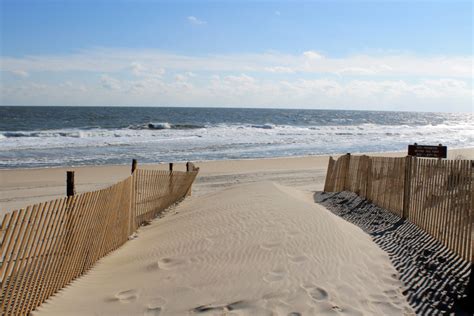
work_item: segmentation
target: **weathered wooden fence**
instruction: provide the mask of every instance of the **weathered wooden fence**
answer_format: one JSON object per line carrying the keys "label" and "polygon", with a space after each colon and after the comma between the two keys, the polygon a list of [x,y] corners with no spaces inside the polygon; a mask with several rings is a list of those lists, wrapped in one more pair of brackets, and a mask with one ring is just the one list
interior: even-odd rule
{"label": "weathered wooden fence", "polygon": [[0,249],[0,265],[1,315],[27,314],[60,289],[85,272],[99,259],[124,244],[132,233],[144,222],[153,218],[160,212],[189,194],[191,186],[198,172],[198,168],[193,167],[187,172],[144,170],[138,169],[128,178],[106,189],[80,194],[30,206],[20,210],[5,214],[1,222]]}
{"label": "weathered wooden fence", "polygon": [[354,156],[347,154],[336,160],[330,157],[324,191],[328,192],[351,191],[379,206],[391,211],[401,217],[407,219],[420,227],[457,254],[468,261],[474,262],[473,239],[474,202],[473,185],[473,160],[439,160],[411,157],[394,158],[382,157]]}

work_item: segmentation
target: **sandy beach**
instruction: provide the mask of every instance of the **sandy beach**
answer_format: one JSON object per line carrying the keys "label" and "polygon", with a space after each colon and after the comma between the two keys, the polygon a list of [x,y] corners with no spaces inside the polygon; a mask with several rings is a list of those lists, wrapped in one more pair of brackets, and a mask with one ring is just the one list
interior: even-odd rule
{"label": "sandy beach", "polygon": [[[140,228],[134,238],[116,251],[103,258],[88,272],[41,305],[34,315],[184,315],[189,314],[218,315],[312,315],[316,314],[381,315],[410,315],[415,314],[403,294],[404,286],[388,255],[363,230],[335,215],[315,202],[315,192],[323,189],[328,156],[303,157],[250,160],[212,161],[197,163],[201,171],[193,187],[193,195],[168,211],[149,225]],[[75,170],[78,193],[105,187],[129,175],[131,166],[95,166],[93,167],[5,170],[0,171],[2,210],[17,208],[63,195],[66,170]],[[474,158],[474,149],[449,150],[449,158]],[[167,169],[168,165],[139,165],[148,169]],[[370,154],[384,156],[404,156],[405,152]],[[185,170],[184,164],[175,164],[175,170]]]}
{"label": "sandy beach", "polygon": [[1,0],[0,65],[0,315],[208,316],[417,315],[474,315],[474,128],[472,60],[472,1],[274,1],[71,1]]}
{"label": "sandy beach", "polygon": [[402,294],[402,285],[386,254],[372,242],[370,237],[355,226],[346,222],[314,203],[312,195],[299,190],[269,182],[239,185],[186,200],[165,217],[139,230],[137,238],[129,242],[111,255],[104,258],[90,271],[41,306],[36,315],[193,315],[314,315],[318,314],[387,315],[412,314],[411,309]]}
{"label": "sandy beach", "polygon": [[[228,160],[199,162],[195,163],[200,167],[200,174],[193,187],[193,194],[197,196],[236,184],[260,181],[271,181],[305,190],[313,191],[322,190],[329,156],[307,156],[305,157],[240,160]],[[8,169],[0,170],[0,214],[22,208],[32,204],[63,197],[66,190],[66,170],[75,170],[76,192],[80,193],[99,189],[109,186],[126,177],[130,174],[130,165],[107,165],[105,166],[88,166],[61,168],[22,169]],[[448,150],[448,159],[460,158],[467,159],[474,159],[474,148]],[[142,164],[138,167],[148,169],[168,170],[168,164]],[[375,156],[405,156],[407,152],[392,152],[390,153],[366,153]],[[175,163],[174,170],[185,170],[185,163]]]}

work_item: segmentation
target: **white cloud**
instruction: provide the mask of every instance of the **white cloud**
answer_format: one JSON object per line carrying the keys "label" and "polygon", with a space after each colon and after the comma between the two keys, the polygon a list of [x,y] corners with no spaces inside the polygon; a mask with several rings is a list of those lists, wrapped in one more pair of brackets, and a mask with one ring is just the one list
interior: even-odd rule
{"label": "white cloud", "polygon": [[138,77],[158,77],[158,78],[162,77],[165,73],[165,69],[161,68],[145,67],[142,63],[136,62],[132,62],[130,65],[131,70],[132,74]]}
{"label": "white cloud", "polygon": [[[295,54],[282,54],[275,51],[257,54],[227,54],[200,56],[184,55],[151,50],[97,49],[70,55],[11,57],[0,57],[0,67],[2,71],[23,73],[24,80],[11,80],[6,76],[1,79],[0,89],[1,103],[6,104],[77,104],[94,102],[95,105],[153,105],[160,104],[190,106],[250,106],[273,107],[283,106],[364,109],[472,111],[473,92],[472,66],[473,56],[454,56],[376,55],[354,55],[343,57],[323,56],[313,50]],[[43,72],[48,75],[49,81],[33,80],[35,72]]]}
{"label": "white cloud", "polygon": [[197,76],[195,73],[191,72],[187,72],[183,73],[179,73],[175,75],[175,81],[182,82],[186,82],[193,78]]}
{"label": "white cloud", "polygon": [[320,53],[313,51],[306,51],[302,53],[307,58],[313,60],[320,59],[324,58],[323,57]]}
{"label": "white cloud", "polygon": [[135,76],[140,76],[143,72],[145,69],[141,63],[136,62],[132,62],[130,65],[132,72]]}
{"label": "white cloud", "polygon": [[187,80],[187,76],[183,74],[177,74],[176,76],[175,74],[175,79],[176,81],[180,81],[182,82]]}
{"label": "white cloud", "polygon": [[322,55],[313,51],[307,51],[302,54],[291,55],[274,52],[255,54],[232,54],[199,56],[183,55],[151,50],[135,50],[97,49],[69,55],[57,55],[49,56],[45,55],[21,57],[0,57],[0,69],[6,71],[15,71],[21,68],[24,72],[33,73],[38,71],[47,72],[65,72],[74,71],[102,73],[120,72],[127,69],[135,75],[144,76],[162,76],[166,70],[185,72],[234,72],[273,73],[277,72],[288,73],[302,73],[323,75],[327,74],[359,76],[398,76],[404,78],[408,77],[421,76],[464,78],[472,78],[473,56],[442,56],[390,55],[354,55],[336,58]]}
{"label": "white cloud", "polygon": [[198,19],[197,17],[193,16],[188,16],[187,19],[189,22],[195,25],[203,25],[207,23],[206,21]]}
{"label": "white cloud", "polygon": [[105,74],[101,76],[100,81],[103,87],[110,90],[120,90],[121,88],[120,81],[108,75]]}
{"label": "white cloud", "polygon": [[11,70],[10,72],[14,75],[18,77],[25,78],[29,77],[29,73],[27,71],[21,70]]}
{"label": "white cloud", "polygon": [[86,92],[87,90],[87,89],[84,84],[76,84],[70,81],[65,81],[67,82],[60,83],[59,86],[62,89],[77,90],[81,92]]}
{"label": "white cloud", "polygon": [[336,74],[341,75],[347,74],[350,75],[372,75],[376,74],[376,71],[372,69],[363,68],[359,67],[350,67],[348,68],[344,68],[335,72]]}
{"label": "white cloud", "polygon": [[132,80],[119,80],[106,74],[100,77],[101,86],[93,82],[87,85],[74,82],[66,82],[58,84],[47,84],[39,82],[26,83],[19,85],[6,84],[0,86],[1,102],[11,104],[76,104],[101,105],[150,105],[165,104],[173,106],[230,106],[235,107],[248,106],[271,107],[330,108],[396,110],[453,111],[471,111],[473,91],[471,81],[448,78],[412,80],[370,80],[362,79],[346,80],[335,77],[330,78],[285,80],[262,78],[243,73],[236,75],[223,75],[213,74],[208,76],[190,77],[184,73],[170,80],[163,78],[140,77]]}
{"label": "white cloud", "polygon": [[268,72],[275,73],[294,73],[295,71],[295,70],[289,67],[275,66],[273,67],[266,67],[264,70]]}

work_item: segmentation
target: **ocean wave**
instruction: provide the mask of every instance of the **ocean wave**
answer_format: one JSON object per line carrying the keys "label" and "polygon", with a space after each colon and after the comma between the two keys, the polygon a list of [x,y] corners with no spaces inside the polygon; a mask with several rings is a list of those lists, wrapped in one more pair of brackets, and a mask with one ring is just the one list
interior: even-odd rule
{"label": "ocean wave", "polygon": [[251,125],[252,128],[267,129],[274,129],[276,125],[270,124],[266,123],[268,124],[259,124]]}
{"label": "ocean wave", "polygon": [[472,133],[473,125],[461,124],[455,126],[441,125],[427,125],[409,128],[405,125],[396,126],[386,125],[364,124],[360,125],[304,126],[264,124],[229,124],[201,125],[184,123],[180,124],[174,124],[166,122],[151,122],[144,124],[113,129],[98,128],[45,130],[19,131],[0,131],[0,139],[2,143],[9,139],[35,139],[40,138],[57,139],[66,138],[70,139],[127,138],[146,137],[157,138],[172,138],[186,136],[201,136],[206,134],[209,138],[212,134],[220,138],[237,136],[248,137],[253,134],[261,136],[260,130],[265,130],[265,133],[270,135],[311,137],[311,135],[329,135],[346,136],[367,134],[368,135],[382,135],[388,137],[404,136],[443,135],[457,133]]}
{"label": "ocean wave", "polygon": [[127,129],[138,130],[163,130],[172,129],[179,130],[196,129],[200,129],[208,127],[204,125],[195,124],[181,123],[174,124],[167,122],[150,122],[148,123],[137,125],[131,125],[127,127]]}
{"label": "ocean wave", "polygon": [[[80,138],[95,137],[110,136],[111,133],[104,130],[53,130],[49,131],[8,131],[0,133],[0,139],[5,138],[55,138],[59,137]],[[120,136],[115,134],[115,138],[116,137]],[[113,131],[111,135],[114,135]]]}
{"label": "ocean wave", "polygon": [[171,124],[170,124],[166,122],[161,122],[163,123],[148,123],[147,126],[150,129],[155,129],[159,130],[164,129],[171,129]]}
{"label": "ocean wave", "polygon": [[31,138],[32,137],[74,137],[78,138],[82,136],[80,131],[69,132],[61,131],[19,131],[17,132],[4,132],[0,134],[1,135],[6,138],[14,138],[27,137]]}
{"label": "ocean wave", "polygon": [[0,131],[0,139],[27,138],[86,138],[109,137],[130,137],[137,136],[141,131],[170,130],[189,130],[206,128],[204,126],[188,124],[177,124],[175,125],[167,123],[150,123],[146,125],[136,126],[130,126],[126,128],[116,129],[82,129],[60,130],[29,131]]}
{"label": "ocean wave", "polygon": [[199,129],[206,128],[206,126],[204,125],[186,124],[173,124],[171,125],[172,129]]}
{"label": "ocean wave", "polygon": [[[209,124],[203,129],[190,128],[168,123],[171,127],[160,130],[150,129],[143,123],[140,128],[123,127],[114,129],[69,129],[22,131],[0,131],[0,159],[4,166],[41,166],[43,158],[46,165],[56,165],[73,163],[99,163],[103,161],[121,163],[131,157],[131,153],[145,160],[173,161],[179,159],[209,159],[265,157],[292,155],[317,154],[340,152],[405,150],[408,143],[435,144],[441,143],[451,147],[466,147],[474,145],[473,127],[461,124],[449,127],[445,125],[412,127],[387,125],[383,126],[374,124],[360,125],[304,126],[261,124],[229,123]],[[28,161],[29,157],[36,157],[37,160]],[[57,164],[54,159],[61,159]]]}

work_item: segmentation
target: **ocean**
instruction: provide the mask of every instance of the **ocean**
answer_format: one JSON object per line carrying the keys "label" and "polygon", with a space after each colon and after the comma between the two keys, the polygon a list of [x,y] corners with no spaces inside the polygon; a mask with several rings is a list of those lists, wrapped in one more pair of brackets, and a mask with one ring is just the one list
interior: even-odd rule
{"label": "ocean", "polygon": [[0,168],[18,168],[118,164],[129,164],[134,157],[141,163],[155,163],[231,159],[245,159],[345,153],[395,151],[406,150],[409,143],[437,145],[441,143],[451,148],[474,147],[473,113],[431,113],[331,110],[206,108],[130,107],[50,107],[0,106]]}

